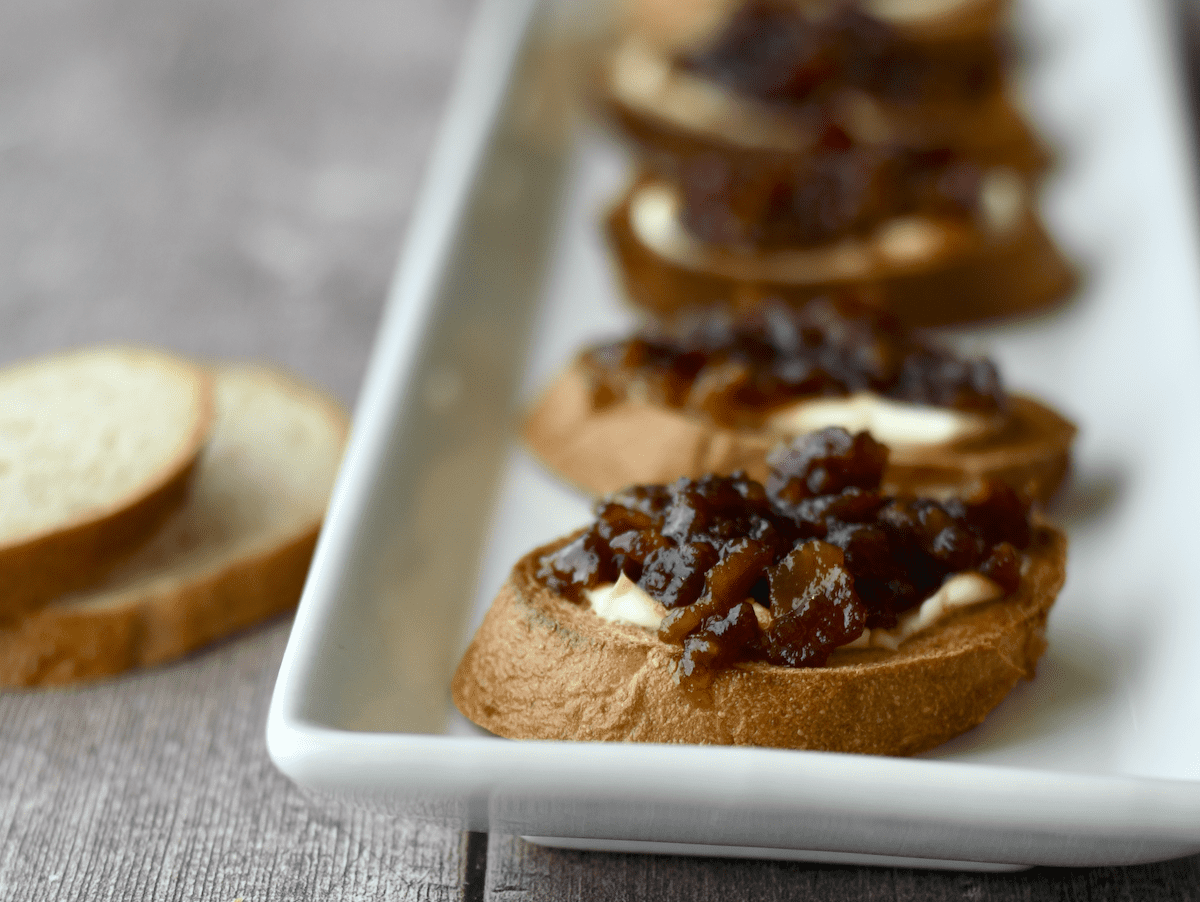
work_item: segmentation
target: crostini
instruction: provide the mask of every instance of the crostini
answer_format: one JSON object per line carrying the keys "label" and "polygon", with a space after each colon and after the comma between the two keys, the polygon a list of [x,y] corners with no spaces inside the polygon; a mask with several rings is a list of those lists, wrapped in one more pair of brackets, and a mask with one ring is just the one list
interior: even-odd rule
{"label": "crostini", "polygon": [[765,487],[742,474],[628,488],[598,503],[595,524],[532,552],[518,562],[464,655],[451,685],[455,704],[473,722],[503,737],[748,745],[908,755],[928,749],[980,723],[1021,678],[1031,678],[1043,648],[1046,618],[1065,576],[1066,541],[1062,533],[1030,517],[1027,505],[1003,483],[990,483],[969,498],[942,501],[890,498],[877,490],[888,452],[867,436],[831,429],[800,440],[783,456]]}

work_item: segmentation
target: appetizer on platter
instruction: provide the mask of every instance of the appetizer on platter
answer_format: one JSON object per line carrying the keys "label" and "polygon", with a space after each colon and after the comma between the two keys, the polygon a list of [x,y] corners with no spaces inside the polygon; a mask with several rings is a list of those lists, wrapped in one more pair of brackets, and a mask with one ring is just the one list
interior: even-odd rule
{"label": "appetizer on platter", "polygon": [[[686,225],[684,195],[678,186],[654,177],[636,179],[607,217],[607,230],[626,292],[635,304],[661,317],[676,316],[695,305],[747,309],[773,297],[798,306],[832,290],[865,290],[874,294],[877,304],[912,326],[933,326],[972,322],[1036,312],[1067,297],[1077,279],[1029,207],[1020,183],[996,183],[1015,188],[982,207],[984,221],[943,216],[908,215],[883,221],[867,232],[814,245],[747,249],[700,238]],[[827,195],[803,204],[817,210]]]}
{"label": "appetizer on platter", "polygon": [[1011,101],[1005,76],[1007,51],[1003,28],[1009,4],[995,0],[823,2],[816,0],[748,0],[740,2],[654,4],[643,0],[632,7],[628,28],[603,63],[600,77],[602,99],[619,124],[646,149],[682,156],[709,149],[808,151],[825,123],[836,123],[858,144],[922,150],[953,150],[983,162],[1007,165],[1031,174],[1043,168],[1050,159]]}
{"label": "appetizer on platter", "polygon": [[583,352],[544,393],[525,420],[526,443],[550,468],[592,493],[603,494],[629,484],[746,470],[753,479],[766,479],[770,451],[788,437],[834,425],[867,430],[892,448],[884,482],[889,491],[940,494],[966,489],[982,477],[1001,480],[1041,501],[1051,497],[1066,472],[1075,426],[1033,397],[1006,393],[994,364],[985,359],[960,359],[875,310],[847,298],[825,298],[798,309],[772,303],[736,318],[718,310]]}
{"label": "appetizer on platter", "polygon": [[835,285],[874,286],[887,309],[917,325],[965,322],[1038,310],[1068,294],[1075,277],[1043,230],[1031,205],[1032,182],[1049,160],[1009,101],[1003,77],[1002,4],[981,0],[928,4],[751,0],[731,12],[719,7],[691,11],[706,26],[662,47],[639,29],[620,43],[604,69],[602,94],[612,115],[640,147],[642,170],[610,215],[608,226],[633,301],[663,315],[695,302],[748,305],[767,295],[800,302]]}
{"label": "appetizer on platter", "polygon": [[529,553],[517,563],[458,667],[451,687],[457,708],[477,724],[506,737],[737,744],[907,755],[933,747],[979,723],[1022,677],[1030,677],[1043,650],[1046,616],[1064,579],[1066,544],[1063,534],[1030,516],[1027,502],[1004,483],[989,482],[968,497],[943,500],[896,498],[879,491],[888,450],[867,436],[833,428],[797,440],[778,460],[765,486],[739,474],[630,487],[599,502],[593,525]]}

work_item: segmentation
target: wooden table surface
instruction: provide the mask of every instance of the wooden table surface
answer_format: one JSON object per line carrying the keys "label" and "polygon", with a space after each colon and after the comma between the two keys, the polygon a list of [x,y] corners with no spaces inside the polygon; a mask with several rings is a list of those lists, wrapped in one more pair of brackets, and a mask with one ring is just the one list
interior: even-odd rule
{"label": "wooden table surface", "polygon": [[[470,0],[175,0],[5,0],[0,10],[0,363],[84,342],[143,341],[206,357],[264,359],[285,365],[351,403],[357,389],[411,200],[473,9]],[[1072,900],[1200,899],[1200,857],[1127,869],[1037,870],[1002,876],[549,851],[508,836],[465,835],[412,821],[316,808],[273,768],[265,753],[262,725],[289,624],[284,620],[176,664],[77,690],[0,694],[0,899],[276,900],[455,899]]]}

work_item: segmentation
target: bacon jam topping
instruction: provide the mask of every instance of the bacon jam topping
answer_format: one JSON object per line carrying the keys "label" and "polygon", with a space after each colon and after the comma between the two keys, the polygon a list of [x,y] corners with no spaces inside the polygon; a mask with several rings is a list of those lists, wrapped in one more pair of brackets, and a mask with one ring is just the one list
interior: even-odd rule
{"label": "bacon jam topping", "polygon": [[914,214],[956,219],[987,218],[984,197],[989,174],[980,161],[947,145],[918,150],[890,143],[880,134],[864,143],[849,136],[863,131],[861,105],[849,101],[847,91],[863,93],[887,104],[974,103],[999,86],[1004,64],[1003,44],[995,34],[930,43],[912,39],[850,0],[815,6],[780,0],[748,0],[708,44],[676,61],[680,68],[750,101],[767,103],[798,120],[815,139],[804,153],[756,151],[653,154],[653,164],[680,188],[681,222],[694,237],[722,246],[761,250],[818,245],[845,236],[864,236],[887,219]]}
{"label": "bacon jam topping", "polygon": [[798,106],[816,102],[842,87],[854,87],[891,102],[910,104],[951,100],[975,100],[999,86],[1006,58],[1002,38],[992,33],[930,43],[905,36],[900,30],[864,10],[861,3],[848,0],[827,4],[825,12],[787,0],[749,0],[741,5],[724,27],[707,45],[680,60],[683,67],[745,96],[773,104]]}
{"label": "bacon jam topping", "polygon": [[894,627],[899,615],[934,594],[949,576],[967,571],[979,572],[1010,594],[1020,583],[1021,551],[1030,544],[1029,503],[1002,482],[986,482],[971,497],[941,501],[883,496],[879,488],[888,450],[866,434],[829,429],[799,438],[771,456],[772,473],[765,486],[739,474],[627,488],[597,503],[595,523],[566,545],[541,559],[537,577],[553,592],[582,603],[585,591],[616,582],[622,574],[668,610],[657,632],[661,640],[682,647],[678,673],[682,684],[693,689],[707,685],[715,671],[742,661],[763,661],[787,667],[821,667],[836,648],[854,641],[867,629]]}
{"label": "bacon jam topping", "polygon": [[713,310],[696,319],[595,348],[583,354],[583,363],[594,385],[594,401],[599,407],[632,396],[643,396],[657,404],[696,411],[725,426],[761,427],[770,411],[805,398],[846,396],[866,392],[900,402],[949,408],[973,414],[992,415],[1004,412],[1007,400],[996,367],[987,359],[962,359],[928,342],[879,311],[847,300],[817,299],[799,310],[780,304],[761,305],[754,313],[738,318]]}
{"label": "bacon jam topping", "polygon": [[854,144],[839,127],[827,125],[817,143],[804,154],[768,153],[706,153],[657,159],[658,167],[679,186],[681,224],[697,239],[720,246],[765,251],[818,245],[846,236],[865,236],[885,221],[914,214],[970,222],[982,215],[987,175],[985,167],[949,149],[918,150]]}

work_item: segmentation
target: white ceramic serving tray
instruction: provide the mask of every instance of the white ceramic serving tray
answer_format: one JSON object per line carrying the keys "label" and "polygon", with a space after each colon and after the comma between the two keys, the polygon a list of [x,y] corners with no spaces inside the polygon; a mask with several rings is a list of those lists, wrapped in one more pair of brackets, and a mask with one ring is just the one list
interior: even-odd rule
{"label": "white ceramic serving tray", "polygon": [[1190,146],[1167,6],[1151,0],[1031,0],[1020,7],[1021,28],[1032,37],[1023,88],[1031,113],[1061,153],[1062,168],[1043,193],[1046,220],[1087,276],[1077,301],[1042,320],[952,335],[995,354],[1013,387],[1042,395],[1081,424],[1072,485],[1056,508],[1072,538],[1068,582],[1050,622],[1050,646],[1035,682],[1021,685],[980,728],[917,760],[741,748],[506,741],[479,732],[453,712],[447,689],[454,662],[511,564],[522,552],[586,521],[589,504],[542,471],[514,442],[518,409],[584,341],[617,333],[629,323],[596,223],[627,171],[619,149],[593,129],[563,126],[561,62],[575,55],[561,28],[549,27],[532,0],[484,0],[415,215],[356,414],[354,431],[275,690],[266,731],[271,755],[282,771],[315,795],[476,830],[516,833],[575,847],[965,867],[1136,863],[1200,852],[1200,275]]}

